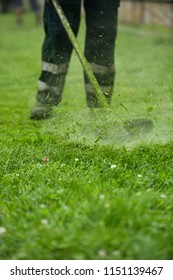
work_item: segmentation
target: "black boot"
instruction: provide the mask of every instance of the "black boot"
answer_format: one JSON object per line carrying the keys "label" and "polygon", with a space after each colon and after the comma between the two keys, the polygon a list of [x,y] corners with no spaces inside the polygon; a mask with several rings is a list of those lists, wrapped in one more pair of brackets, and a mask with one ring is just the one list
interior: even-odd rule
{"label": "black boot", "polygon": [[46,119],[51,117],[53,112],[53,107],[58,105],[61,100],[61,95],[56,94],[55,92],[51,87],[50,90],[39,91],[37,94],[37,101],[36,105],[32,110],[30,115],[30,119],[37,120],[41,120]]}

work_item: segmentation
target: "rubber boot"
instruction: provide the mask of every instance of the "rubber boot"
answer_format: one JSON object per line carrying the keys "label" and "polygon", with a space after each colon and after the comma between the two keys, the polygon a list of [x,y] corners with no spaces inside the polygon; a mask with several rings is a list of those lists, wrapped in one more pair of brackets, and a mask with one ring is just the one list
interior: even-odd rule
{"label": "rubber boot", "polygon": [[51,117],[53,112],[53,108],[58,105],[61,100],[61,96],[56,94],[54,90],[53,89],[49,89],[51,90],[39,91],[37,94],[37,101],[36,105],[31,111],[30,115],[30,119],[37,120],[42,120],[47,119]]}

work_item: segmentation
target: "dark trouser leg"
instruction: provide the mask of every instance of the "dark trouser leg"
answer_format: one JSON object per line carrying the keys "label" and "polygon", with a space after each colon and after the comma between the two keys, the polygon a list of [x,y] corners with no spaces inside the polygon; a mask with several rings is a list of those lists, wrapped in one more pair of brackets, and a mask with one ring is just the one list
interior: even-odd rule
{"label": "dark trouser leg", "polygon": [[41,22],[41,15],[40,11],[41,9],[40,4],[38,0],[29,0],[29,1],[31,8],[31,9],[35,16],[36,24],[40,24]]}
{"label": "dark trouser leg", "polygon": [[[117,32],[117,22],[118,12],[119,0],[99,0],[89,0],[91,1],[84,0],[84,6],[86,14],[86,32],[85,51],[85,55],[92,68],[95,75],[101,87],[103,92],[109,103],[110,103],[114,84],[115,74],[115,68],[114,55],[115,43]],[[85,74],[86,97],[87,99],[87,104],[89,108],[94,108],[98,107],[97,99],[89,82]]]}
{"label": "dark trouser leg", "polygon": [[1,3],[1,12],[4,13],[8,13],[10,10],[10,0],[2,0],[0,1]]}
{"label": "dark trouser leg", "polygon": [[[38,90],[37,99],[38,103],[56,105],[61,101],[62,92],[64,87],[65,79],[68,69],[70,59],[72,51],[72,46],[58,16],[56,11],[52,3],[46,2],[45,6],[44,15],[44,20],[45,38],[42,49],[42,71],[38,83]],[[81,0],[76,1],[75,0],[76,4],[72,4],[73,1],[69,0],[62,1],[62,7],[71,26],[76,36],[79,28]]]}

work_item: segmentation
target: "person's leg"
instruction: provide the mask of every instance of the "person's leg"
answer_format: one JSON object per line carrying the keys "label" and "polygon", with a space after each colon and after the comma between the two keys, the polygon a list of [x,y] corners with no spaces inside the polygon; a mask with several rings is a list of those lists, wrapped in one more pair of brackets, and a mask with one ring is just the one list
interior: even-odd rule
{"label": "person's leg", "polygon": [[10,10],[10,1],[8,0],[2,0],[0,1],[1,5],[1,12],[4,14],[9,12]]}
{"label": "person's leg", "polygon": [[[97,80],[100,85],[103,92],[109,103],[110,103],[114,84],[115,74],[115,66],[114,55],[115,43],[117,32],[117,24],[118,12],[119,0],[89,0],[84,0],[84,5],[86,16],[86,30],[85,51],[85,55],[92,68]],[[86,97],[87,99],[87,104],[89,108],[97,108],[98,104],[97,99],[89,82],[85,74]]]}
{"label": "person's leg", "polygon": [[13,7],[16,18],[16,22],[18,26],[22,25],[23,21],[23,0],[13,0]]}
{"label": "person's leg", "polygon": [[40,5],[38,1],[39,0],[29,0],[29,1],[31,8],[31,9],[35,16],[36,23],[39,24],[41,23],[41,18],[40,9]]}
{"label": "person's leg", "polygon": [[[69,40],[69,39],[56,11],[52,3],[46,2],[43,16],[44,20],[45,38],[42,49],[42,71],[38,82],[37,105],[31,113],[31,119],[43,119],[48,117],[51,113],[53,106],[57,105],[61,101],[62,93],[64,87],[65,79],[68,69],[70,59],[73,47]],[[62,3],[62,7],[67,18],[76,36],[79,28],[80,18],[81,0],[64,0]]]}

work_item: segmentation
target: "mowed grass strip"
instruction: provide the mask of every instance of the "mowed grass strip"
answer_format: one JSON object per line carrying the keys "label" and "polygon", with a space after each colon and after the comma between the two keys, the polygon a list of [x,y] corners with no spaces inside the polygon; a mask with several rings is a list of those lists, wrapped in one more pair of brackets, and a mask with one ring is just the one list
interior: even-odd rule
{"label": "mowed grass strip", "polygon": [[[141,144],[133,147],[104,144],[100,145],[97,136],[93,142],[82,141],[82,135],[77,141],[73,141],[73,131],[69,130],[67,135],[65,124],[69,125],[72,120],[78,128],[78,121],[76,111],[86,114],[82,75],[76,76],[76,72],[82,72],[76,57],[74,56],[64,92],[64,100],[56,111],[55,119],[44,122],[31,122],[28,117],[30,108],[34,101],[36,88],[35,83],[40,68],[39,54],[43,34],[41,28],[35,27],[31,16],[26,16],[25,26],[21,29],[17,29],[13,24],[14,18],[10,15],[5,17],[0,16],[0,22],[4,28],[1,31],[1,72],[3,76],[1,80],[1,112],[0,131],[1,135],[0,142],[1,148],[0,167],[0,259],[173,259],[173,195],[172,191],[173,183],[173,144],[171,140],[164,144]],[[148,103],[144,96],[146,80],[150,80],[151,72],[144,71],[145,76],[143,81],[142,77],[136,81],[130,67],[122,71],[120,57],[118,63],[120,77],[117,81],[117,89],[120,94],[113,101],[119,115],[124,114],[123,118],[135,115],[130,109],[132,105],[131,91],[137,96],[136,88],[141,89],[140,94],[143,101],[135,107],[136,112],[142,116],[149,113],[157,119],[161,111],[163,118],[161,122],[165,123],[172,111],[170,105],[166,116],[166,106],[170,104],[171,93],[168,89],[167,81],[171,79],[170,74],[170,63],[171,51],[168,51],[162,68],[151,66],[156,71],[154,81],[147,84],[147,88],[150,98]],[[143,27],[145,38],[154,54],[156,42],[161,45],[160,52],[162,56],[165,51],[164,44],[171,49],[170,43],[171,39],[170,31],[155,28],[155,37],[151,36],[152,27]],[[126,40],[135,41],[131,48],[135,51],[137,46],[141,46],[141,36],[135,36],[139,31],[137,26],[127,30],[122,26],[117,49],[119,53],[126,50]],[[165,107],[160,109],[157,103],[158,100],[152,89],[157,89],[160,97],[166,87],[169,94],[164,102]],[[133,86],[133,90],[129,87],[125,73],[129,75],[128,83]],[[162,86],[158,87],[159,77],[162,77]],[[76,89],[81,92],[76,101]],[[125,116],[124,108],[119,104],[123,104],[128,111]],[[78,41],[82,42],[83,28]],[[127,53],[126,58],[130,65],[131,59]],[[136,64],[142,66],[144,62],[139,60]],[[162,42],[166,35],[167,44]],[[152,107],[155,100],[156,108]],[[160,60],[156,64],[160,65]]]}
{"label": "mowed grass strip", "polygon": [[135,148],[131,151],[124,148],[118,149],[107,147],[90,146],[71,144],[59,141],[54,137],[35,137],[13,142],[17,147],[10,147],[9,141],[8,146],[1,155],[2,177],[1,184],[1,222],[6,231],[1,237],[1,257],[7,259],[33,259],[73,259],[84,258],[95,259],[99,258],[114,259],[168,259],[173,257],[172,247],[173,229],[172,219],[173,201],[172,187],[173,183],[172,170],[173,144]]}

